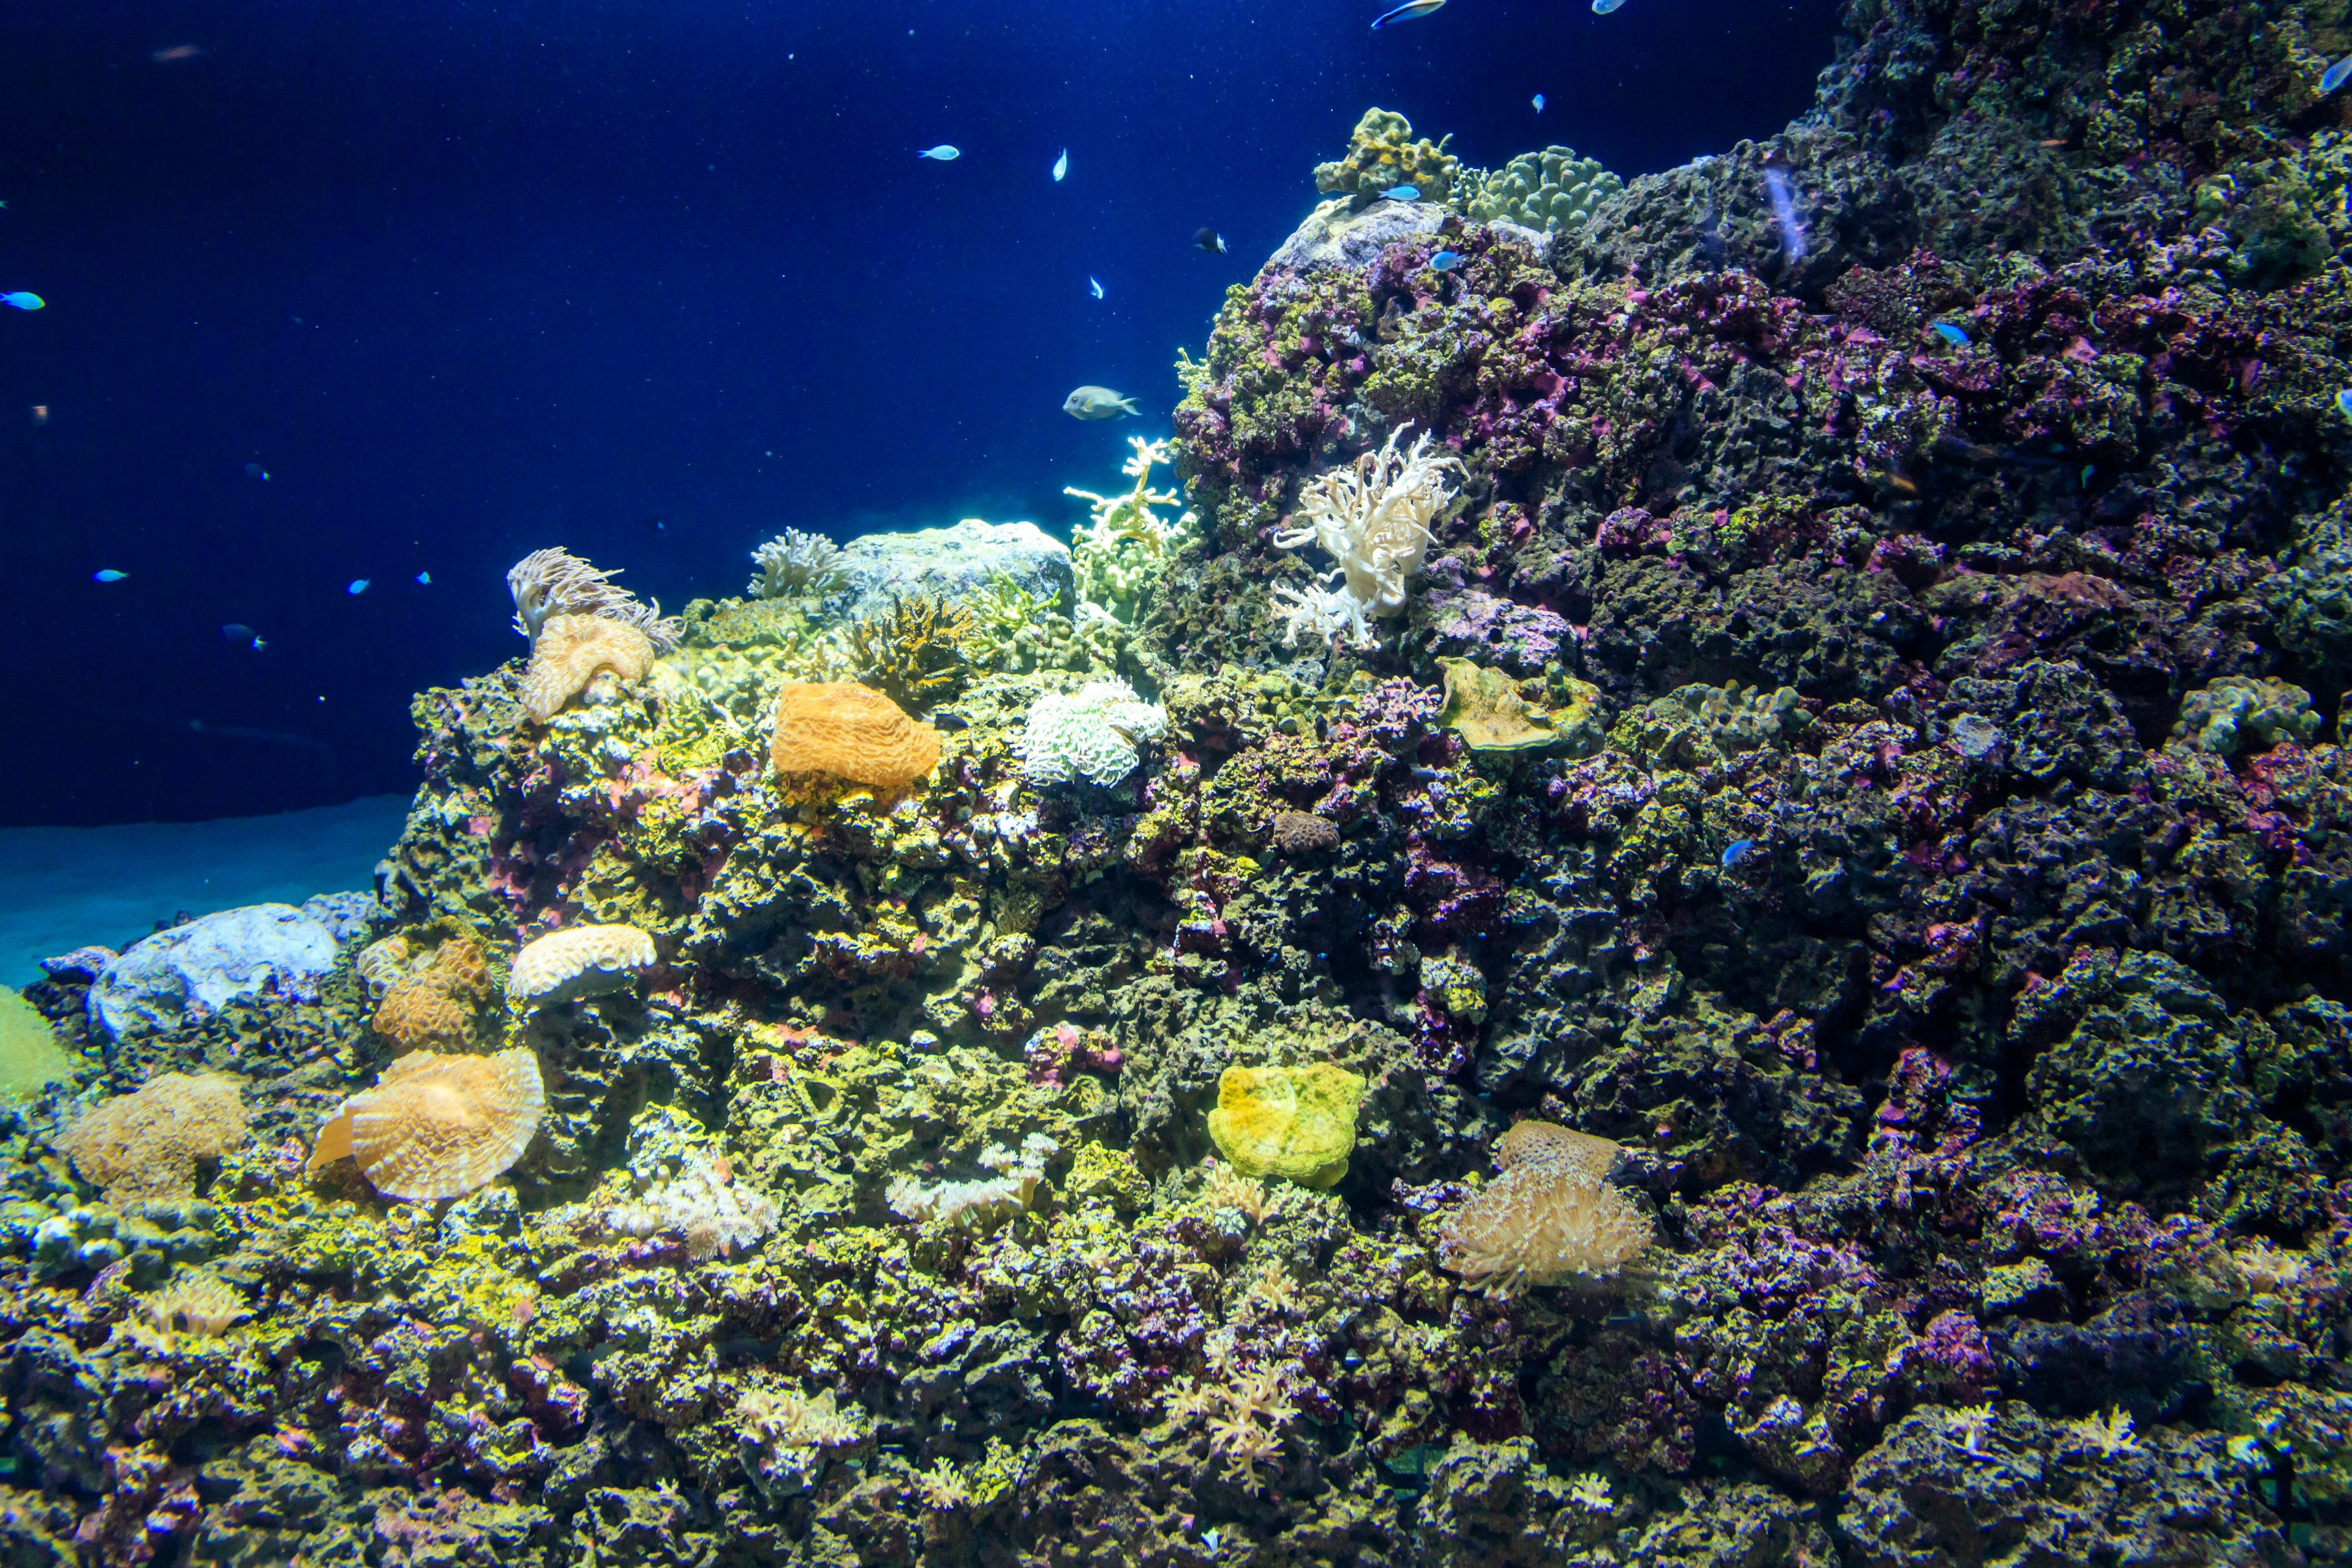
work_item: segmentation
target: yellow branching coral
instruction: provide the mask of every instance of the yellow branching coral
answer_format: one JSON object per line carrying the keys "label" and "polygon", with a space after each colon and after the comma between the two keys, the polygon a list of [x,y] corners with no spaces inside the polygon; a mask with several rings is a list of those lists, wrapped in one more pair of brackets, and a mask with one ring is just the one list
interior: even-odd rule
{"label": "yellow branching coral", "polygon": [[116,1203],[194,1194],[202,1163],[221,1157],[242,1140],[247,1126],[239,1078],[219,1073],[191,1075],[173,1073],[157,1077],[132,1094],[112,1098],[79,1118],[57,1142],[86,1179],[102,1186],[109,1200]]}
{"label": "yellow branching coral", "polygon": [[938,599],[919,595],[908,600],[893,595],[891,611],[851,622],[841,631],[849,661],[862,680],[909,711],[929,708],[960,693],[970,679],[971,668],[962,646],[973,630],[971,616]]}
{"label": "yellow branching coral", "polygon": [[1496,1157],[1504,1173],[1447,1218],[1438,1235],[1442,1265],[1493,1296],[1506,1296],[1530,1286],[1558,1283],[1576,1276],[1611,1274],[1643,1253],[1653,1237],[1650,1221],[1632,1201],[1605,1180],[1619,1151],[1616,1143],[1546,1122],[1529,1121],[1517,1123],[1496,1142]]}

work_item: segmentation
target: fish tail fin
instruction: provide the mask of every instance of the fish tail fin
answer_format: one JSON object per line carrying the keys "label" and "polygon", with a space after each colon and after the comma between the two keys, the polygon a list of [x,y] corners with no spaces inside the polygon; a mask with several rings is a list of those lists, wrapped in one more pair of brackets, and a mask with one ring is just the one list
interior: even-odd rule
{"label": "fish tail fin", "polygon": [[1141,412],[1132,396],[1120,399],[1118,405],[1126,414],[1132,416],[1141,417]]}

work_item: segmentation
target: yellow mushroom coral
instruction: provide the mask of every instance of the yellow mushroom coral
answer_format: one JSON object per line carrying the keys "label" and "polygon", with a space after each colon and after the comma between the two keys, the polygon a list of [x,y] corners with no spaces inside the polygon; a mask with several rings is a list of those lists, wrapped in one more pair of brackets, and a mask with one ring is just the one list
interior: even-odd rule
{"label": "yellow mushroom coral", "polygon": [[378,1191],[391,1197],[418,1200],[455,1197],[476,1190],[511,1168],[530,1142],[544,1110],[544,1086],[535,1052],[521,1047],[486,1057],[414,1052],[389,1064],[374,1087],[346,1099],[319,1133],[309,1169],[350,1156]]}
{"label": "yellow mushroom coral", "polygon": [[1208,1116],[1210,1136],[1235,1170],[1248,1176],[1279,1176],[1316,1189],[1332,1186],[1343,1176],[1355,1142],[1358,1107],[1367,1085],[1363,1077],[1328,1063],[1299,1067],[1227,1068],[1220,1078],[1218,1105]]}

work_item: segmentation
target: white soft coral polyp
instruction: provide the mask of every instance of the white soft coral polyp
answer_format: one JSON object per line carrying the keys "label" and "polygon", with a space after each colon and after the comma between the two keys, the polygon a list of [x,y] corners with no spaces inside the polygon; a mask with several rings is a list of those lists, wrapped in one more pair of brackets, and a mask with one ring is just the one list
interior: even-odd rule
{"label": "white soft coral polyp", "polygon": [[1364,454],[1352,467],[1327,473],[1306,489],[1292,515],[1290,527],[1276,530],[1273,542],[1286,550],[1315,542],[1338,561],[1339,587],[1318,594],[1307,615],[1305,605],[1283,605],[1292,635],[1344,621],[1354,629],[1360,647],[1374,642],[1369,618],[1395,616],[1405,609],[1409,580],[1420,571],[1433,538],[1431,523],[1456,493],[1444,482],[1446,470],[1460,467],[1452,456],[1432,456],[1427,431],[1401,454],[1397,444],[1411,424],[1393,431],[1379,452]]}

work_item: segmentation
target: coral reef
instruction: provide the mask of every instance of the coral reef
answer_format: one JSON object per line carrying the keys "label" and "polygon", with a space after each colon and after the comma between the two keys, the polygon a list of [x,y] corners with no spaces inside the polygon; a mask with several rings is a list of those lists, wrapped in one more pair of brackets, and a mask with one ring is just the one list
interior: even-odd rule
{"label": "coral reef", "polygon": [[[531,722],[520,660],[415,700],[420,790],[375,898],[310,942],[316,964],[107,1024],[107,952],[68,954],[27,991],[75,1066],[0,1113],[0,1540],[28,1563],[905,1563],[1917,1564],[1985,1561],[2279,1564],[2352,1561],[2352,640],[2347,273],[2346,108],[2315,84],[2348,43],[2332,9],[1853,3],[1812,110],[1781,133],[1604,193],[1549,235],[1478,203],[1486,187],[1392,116],[1369,116],[1326,201],[1220,310],[1164,447],[1144,442],[1068,550],[1014,524],[851,542],[839,590],[690,605],[637,685]],[[968,679],[921,723],[851,669],[845,626],[897,595],[969,610]],[[640,933],[643,976],[582,1005],[530,1005],[526,943],[602,926]],[[241,1133],[132,1138],[125,1105],[198,1073],[244,1081]],[[446,954],[472,1008],[462,1044],[369,1025]],[[555,563],[517,595],[527,627],[612,605],[606,573]],[[415,1124],[436,1182],[361,1179],[362,1114]],[[488,1103],[483,1079],[529,1060],[534,1131]]]}

